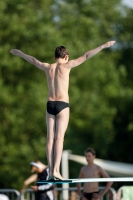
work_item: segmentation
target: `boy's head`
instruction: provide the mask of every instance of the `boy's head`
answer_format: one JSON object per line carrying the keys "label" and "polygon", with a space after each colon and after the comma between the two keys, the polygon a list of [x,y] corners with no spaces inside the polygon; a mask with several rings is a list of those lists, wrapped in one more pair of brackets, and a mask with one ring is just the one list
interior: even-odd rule
{"label": "boy's head", "polygon": [[88,163],[93,163],[94,158],[95,160],[96,154],[96,153],[94,149],[93,148],[89,148],[85,150],[85,156]]}
{"label": "boy's head", "polygon": [[64,58],[67,56],[68,58],[69,54],[69,53],[67,49],[63,46],[60,46],[56,48],[55,51],[55,57],[56,59],[61,58],[63,59]]}

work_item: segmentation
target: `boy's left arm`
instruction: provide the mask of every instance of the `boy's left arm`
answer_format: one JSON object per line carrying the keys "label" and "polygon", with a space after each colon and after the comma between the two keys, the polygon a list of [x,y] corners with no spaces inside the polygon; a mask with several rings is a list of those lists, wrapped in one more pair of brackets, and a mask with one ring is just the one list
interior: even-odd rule
{"label": "boy's left arm", "polygon": [[108,42],[107,42],[104,44],[92,50],[88,51],[84,54],[78,58],[74,60],[70,60],[67,64],[67,67],[70,68],[70,69],[75,67],[78,66],[84,62],[88,59],[92,57],[98,53],[102,50],[110,47],[116,42],[114,41],[110,41]]}
{"label": "boy's left arm", "polygon": [[[98,194],[94,194],[95,199],[96,198],[100,198],[104,196],[110,188],[112,186],[113,182],[107,182],[107,183],[103,191]],[[100,175],[104,178],[110,178],[110,177],[107,172],[100,167]]]}

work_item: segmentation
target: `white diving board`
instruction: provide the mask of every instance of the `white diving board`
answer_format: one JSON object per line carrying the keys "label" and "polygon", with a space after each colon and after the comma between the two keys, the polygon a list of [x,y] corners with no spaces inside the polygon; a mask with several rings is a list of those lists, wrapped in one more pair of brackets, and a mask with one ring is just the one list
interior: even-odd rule
{"label": "white diving board", "polygon": [[118,178],[89,178],[75,179],[59,180],[42,180],[38,181],[40,180],[37,181],[37,185],[50,184],[48,183],[57,184],[74,183],[78,183],[93,182],[133,182],[133,177],[122,177]]}

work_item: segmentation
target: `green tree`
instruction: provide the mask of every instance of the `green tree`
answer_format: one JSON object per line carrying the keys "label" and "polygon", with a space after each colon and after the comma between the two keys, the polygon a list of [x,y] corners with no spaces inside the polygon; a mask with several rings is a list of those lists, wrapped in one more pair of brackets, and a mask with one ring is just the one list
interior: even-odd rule
{"label": "green tree", "polygon": [[[43,0],[26,2],[25,0],[17,1],[2,0],[0,8],[0,40],[1,44],[0,49],[1,64],[0,77],[0,89],[1,93],[0,104],[1,105],[0,112],[0,154],[1,166],[0,183],[1,187],[11,187],[19,190],[24,179],[29,173],[28,163],[34,159],[39,159],[43,162],[46,162],[46,151],[45,153],[46,137],[45,112],[47,92],[46,78],[44,73],[20,58],[10,55],[9,50],[13,48],[17,48],[30,55],[34,56],[41,61],[50,62],[54,62],[54,50],[56,46],[63,45],[69,49],[71,59],[78,57],[88,50],[96,47],[110,40],[116,40],[117,42],[114,48],[104,50],[80,66],[71,71],[70,80],[70,105],[71,113],[69,126],[65,136],[64,149],[71,149],[74,153],[83,155],[84,149],[90,146],[96,149],[98,157],[108,159],[126,161],[132,162],[132,156],[126,156],[125,147],[131,146],[133,126],[132,123],[132,66],[131,62],[132,56],[132,33],[132,10],[122,7],[120,0],[113,0],[109,2],[105,0],[101,2],[97,0],[89,1],[66,0],[62,1]],[[77,177],[77,172],[74,165],[71,169],[71,177]],[[116,150],[119,144],[119,150],[116,154]],[[125,146],[125,137],[127,141]]]}
{"label": "green tree", "polygon": [[29,162],[34,159],[40,159],[44,162],[46,162],[45,144],[46,133],[45,116],[45,107],[47,92],[45,74],[43,74],[34,67],[19,58],[11,56],[9,50],[13,48],[18,48],[27,53],[37,57],[43,61],[43,59],[52,61],[53,52],[49,50],[55,45],[56,36],[53,24],[51,12],[52,1],[45,2],[41,1],[36,2],[30,1],[7,1],[1,1],[0,11],[1,15],[1,24],[0,22],[1,30],[0,34],[1,42],[0,52],[1,58],[1,70],[0,74],[1,78],[0,80],[1,96],[0,102],[1,106],[1,128],[0,132],[1,136],[1,142],[0,147],[1,169],[0,180],[1,187],[10,187],[19,188],[26,175],[29,174]]}

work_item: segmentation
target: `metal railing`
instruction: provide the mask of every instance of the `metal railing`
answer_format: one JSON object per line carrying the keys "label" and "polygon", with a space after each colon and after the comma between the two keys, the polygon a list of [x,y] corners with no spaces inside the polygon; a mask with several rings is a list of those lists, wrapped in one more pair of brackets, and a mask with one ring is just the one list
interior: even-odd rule
{"label": "metal railing", "polygon": [[[62,194],[63,190],[68,190],[69,192],[69,200],[79,200],[79,198],[77,192],[77,188],[75,187],[71,187],[66,189],[60,188],[55,188],[54,190],[54,194],[55,200],[60,200],[64,199],[62,198]],[[35,200],[35,198],[34,191],[32,189],[28,188],[29,189],[26,189],[24,194],[21,195],[21,200]],[[115,189],[111,187],[108,192],[103,196],[105,197],[100,199],[102,200],[116,200],[116,193]],[[99,191],[101,191],[106,187],[99,187]]]}
{"label": "metal railing", "polygon": [[[14,189],[0,189],[0,193],[3,194],[7,195],[9,199],[10,200],[35,200],[35,193],[33,189],[29,188],[28,189],[27,188],[23,194],[20,194],[20,192]],[[75,187],[71,187],[66,189],[60,188],[55,188],[54,191],[54,199],[56,200],[60,200],[64,199],[62,197],[63,190],[68,190],[69,194],[69,200],[79,200],[79,198],[77,192],[77,188]],[[108,192],[103,196],[105,197],[100,200],[104,200],[102,199],[106,200],[116,200],[116,193],[115,189],[111,187]],[[99,187],[99,191],[101,191],[106,187]]]}
{"label": "metal railing", "polygon": [[21,196],[19,191],[15,189],[0,189],[0,194],[5,194],[9,199],[10,200],[21,200]]}
{"label": "metal railing", "polygon": [[28,187],[22,195],[21,193],[21,200],[35,200],[35,193],[33,189],[29,188]]}

